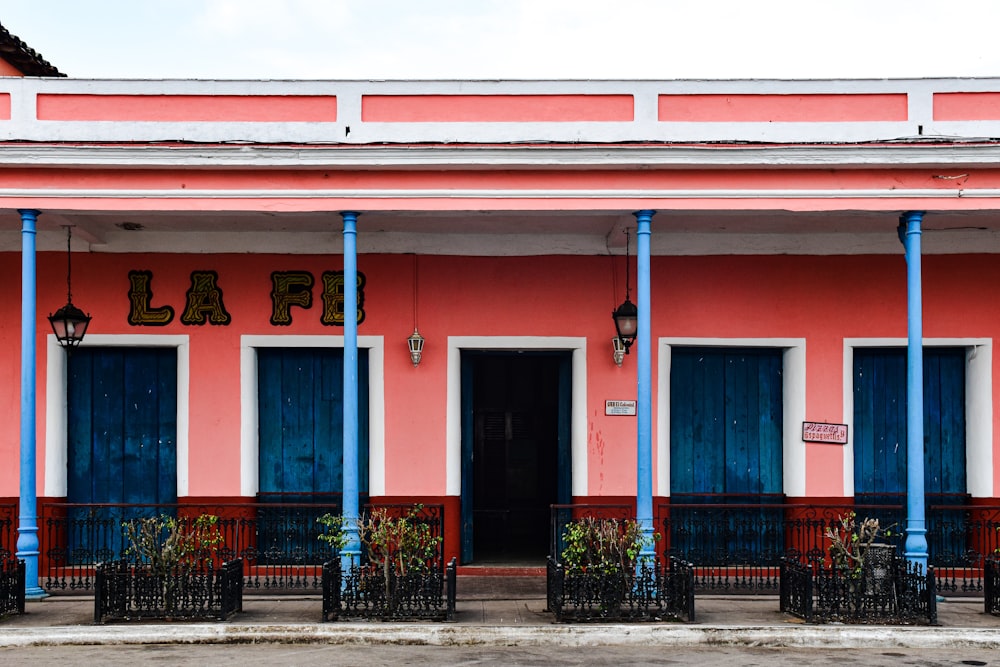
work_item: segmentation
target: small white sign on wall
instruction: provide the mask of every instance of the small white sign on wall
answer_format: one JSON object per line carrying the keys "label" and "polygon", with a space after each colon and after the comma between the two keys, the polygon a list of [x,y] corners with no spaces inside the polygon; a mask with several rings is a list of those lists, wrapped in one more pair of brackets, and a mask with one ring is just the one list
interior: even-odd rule
{"label": "small white sign on wall", "polygon": [[611,416],[636,416],[636,400],[606,400],[605,414]]}

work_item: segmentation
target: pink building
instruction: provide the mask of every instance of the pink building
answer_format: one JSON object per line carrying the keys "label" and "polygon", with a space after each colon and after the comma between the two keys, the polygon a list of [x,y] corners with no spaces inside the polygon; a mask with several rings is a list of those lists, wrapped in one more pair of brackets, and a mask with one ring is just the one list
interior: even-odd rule
{"label": "pink building", "polygon": [[[345,478],[354,479],[362,502],[443,505],[446,553],[465,563],[542,563],[549,550],[551,504],[634,504],[647,474],[656,526],[669,532],[670,508],[729,503],[751,517],[776,504],[786,521],[821,506],[906,505],[908,268],[898,230],[902,213],[915,212],[921,233],[925,481],[931,559],[987,544],[942,542],[933,534],[940,508],[979,508],[972,517],[992,516],[1000,479],[992,349],[1000,317],[987,297],[1000,281],[1000,80],[780,81],[219,81],[79,80],[12,64],[0,81],[0,294],[0,371],[8,378],[0,397],[0,504],[16,508],[25,488],[16,462],[33,447],[42,576],[66,542],[45,532],[48,524],[95,504],[243,507],[272,502],[339,502]],[[345,212],[357,212],[357,474],[344,474],[345,267]],[[71,230],[72,302],[93,317],[82,343],[67,357],[46,319],[67,300],[67,227]],[[628,296],[640,305],[640,336],[619,365],[614,358],[612,313]],[[36,281],[27,383],[35,401],[23,406],[24,280]],[[416,328],[426,342],[418,365],[412,362],[406,340]],[[648,236],[637,238],[637,211],[653,211]],[[649,424],[649,456],[643,455],[643,420]],[[649,365],[649,385],[636,381],[643,362]]]}

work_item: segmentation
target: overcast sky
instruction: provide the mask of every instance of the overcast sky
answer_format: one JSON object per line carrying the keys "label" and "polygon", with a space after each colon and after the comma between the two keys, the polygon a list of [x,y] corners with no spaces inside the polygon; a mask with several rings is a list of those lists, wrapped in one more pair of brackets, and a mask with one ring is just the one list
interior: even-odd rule
{"label": "overcast sky", "polygon": [[879,78],[1000,76],[1000,0],[492,0],[0,0],[0,22],[63,73],[75,78],[284,79],[576,79]]}

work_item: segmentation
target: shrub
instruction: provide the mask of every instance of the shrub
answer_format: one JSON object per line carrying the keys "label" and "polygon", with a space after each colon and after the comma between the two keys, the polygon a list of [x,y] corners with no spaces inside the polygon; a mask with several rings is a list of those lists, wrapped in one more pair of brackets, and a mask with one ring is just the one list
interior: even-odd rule
{"label": "shrub", "polygon": [[643,549],[655,543],[660,536],[654,533],[651,537],[644,535],[638,522],[634,520],[606,519],[589,517],[569,522],[563,532],[565,547],[561,555],[564,567],[568,571],[599,571],[614,572],[633,568]]}
{"label": "shrub", "polygon": [[213,560],[219,547],[223,542],[216,515],[203,514],[191,520],[181,519],[164,514],[155,517],[137,518],[122,522],[123,530],[129,545],[125,553],[136,558],[139,563],[146,564],[157,574],[166,574],[178,570],[191,571]]}
{"label": "shrub", "polygon": [[860,573],[864,565],[864,561],[868,548],[878,541],[892,537],[892,526],[884,528],[880,526],[879,520],[874,518],[865,518],[858,523],[855,512],[851,511],[845,515],[838,517],[838,522],[825,530],[824,537],[830,541],[829,552],[833,566],[849,572]]}
{"label": "shrub", "polygon": [[[387,508],[376,508],[358,520],[359,537],[364,547],[369,563],[387,573],[391,571],[398,575],[428,571],[438,557],[442,537],[433,535],[432,526],[421,518],[422,505],[415,505],[401,516],[392,516]],[[327,513],[316,520],[324,526],[324,532],[317,537],[339,552],[346,544],[345,519],[341,516]]]}
{"label": "shrub", "polygon": [[343,549],[346,544],[347,536],[344,530],[344,517],[341,515],[335,515],[330,513],[327,513],[317,518],[317,522],[321,524],[324,528],[322,533],[318,535],[318,539],[328,544],[334,551],[338,553]]}

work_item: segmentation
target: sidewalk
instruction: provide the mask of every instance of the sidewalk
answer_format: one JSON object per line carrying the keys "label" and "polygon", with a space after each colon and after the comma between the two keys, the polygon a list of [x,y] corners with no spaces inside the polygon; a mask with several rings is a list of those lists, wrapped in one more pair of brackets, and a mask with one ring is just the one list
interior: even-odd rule
{"label": "sidewalk", "polygon": [[938,604],[939,626],[879,626],[811,625],[779,612],[777,596],[731,596],[699,595],[696,599],[696,623],[580,624],[555,624],[553,615],[545,611],[544,580],[509,578],[501,585],[459,576],[456,621],[445,623],[321,622],[320,595],[244,595],[244,610],[225,622],[163,623],[158,622],[93,624],[93,598],[57,595],[27,604],[25,614],[0,621],[0,647],[39,645],[99,644],[314,642],[337,644],[403,644],[508,646],[687,645],[853,648],[1000,648],[1000,618],[984,614],[981,598],[948,598]]}

